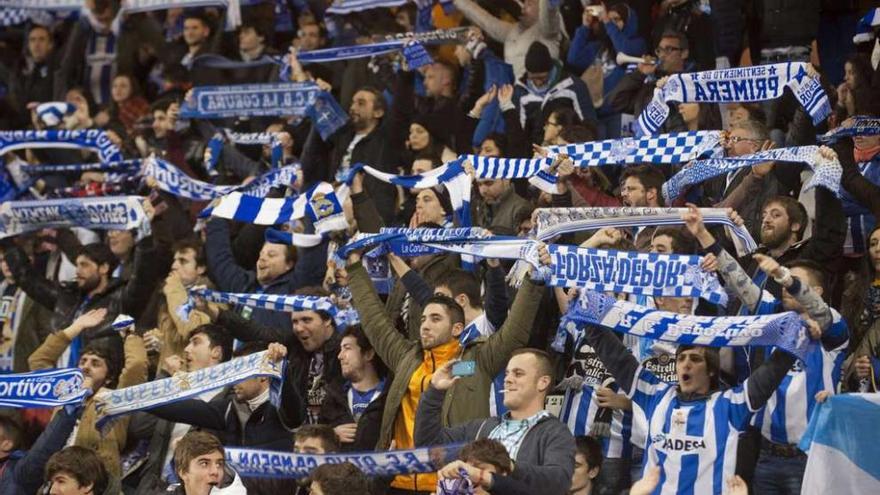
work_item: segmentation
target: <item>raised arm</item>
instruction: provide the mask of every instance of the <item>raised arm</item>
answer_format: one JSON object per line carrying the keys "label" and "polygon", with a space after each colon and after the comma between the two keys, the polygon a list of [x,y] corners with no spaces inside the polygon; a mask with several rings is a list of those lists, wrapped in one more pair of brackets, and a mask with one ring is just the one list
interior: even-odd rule
{"label": "raised arm", "polygon": [[[454,4],[457,9],[463,13],[465,17],[479,27],[495,40],[503,43],[515,25],[498,19],[471,0],[454,0]],[[547,0],[541,0],[546,4]]]}
{"label": "raised arm", "polygon": [[615,379],[619,386],[628,396],[632,396],[635,391],[634,386],[637,382],[637,374],[640,364],[636,358],[629,351],[617,336],[613,334],[611,330],[604,329],[591,325],[587,325],[585,335],[588,343],[596,352],[602,362]]}
{"label": "raised arm", "polygon": [[27,256],[22,249],[18,247],[14,247],[7,250],[5,254],[5,260],[18,286],[32,299],[47,308],[54,308],[58,297],[60,286],[57,284],[48,280],[35,272]]}
{"label": "raised arm", "polygon": [[424,306],[429,298],[434,295],[434,288],[424,280],[424,278],[417,272],[413,270],[405,263],[403,259],[392,253],[387,255],[389,262],[397,277],[400,279],[407,291],[420,306]]}
{"label": "raised arm", "polygon": [[145,301],[149,300],[161,275],[160,268],[156,266],[156,250],[152,236],[148,236],[137,243],[134,253],[133,268],[131,276],[124,286],[120,295],[120,303],[121,311],[135,318],[139,318],[145,307]]}
{"label": "raised arm", "polygon": [[358,255],[352,255],[349,260],[348,271],[352,296],[352,303],[359,315],[365,333],[382,361],[392,367],[402,359],[410,347],[410,343],[396,329],[384,309],[384,305],[379,298],[368,274]]}
{"label": "raised arm", "polygon": [[557,39],[560,33],[560,19],[558,2],[552,2],[549,0],[539,0],[539,16],[538,20],[541,36],[548,39]]}
{"label": "raised arm", "polygon": [[750,408],[752,411],[756,411],[763,407],[778,387],[796,361],[795,357],[778,349],[773,352],[772,356],[754,371],[744,383],[745,390],[746,390]]}
{"label": "raised arm", "polygon": [[51,455],[63,448],[75,426],[82,408],[78,407],[76,413],[71,413],[61,407],[22,459],[15,465],[13,477],[21,488],[23,493],[37,493],[43,479],[45,465]]}
{"label": "raised arm", "polygon": [[[272,326],[261,325],[243,317],[236,312],[230,309],[225,309],[216,314],[216,322],[227,330],[236,339],[246,342],[256,341],[261,342],[280,342],[286,345],[291,343],[293,336],[292,330],[279,328]],[[211,315],[211,309],[207,310]]]}
{"label": "raised arm", "polygon": [[[816,187],[815,192],[815,208],[816,216],[811,239],[802,250],[799,257],[805,259],[809,259],[821,264],[835,263],[842,254],[843,246],[846,236],[846,219],[844,215],[841,201],[834,193],[824,187]],[[841,164],[853,161],[853,156],[846,144],[847,140],[840,140],[833,148]],[[822,146],[819,153],[827,154]]]}
{"label": "raised arm", "polygon": [[513,351],[527,345],[537,311],[542,299],[543,286],[537,285],[527,278],[518,291],[511,310],[502,327],[488,338],[485,344],[477,348],[476,363],[490,376],[494,376],[505,367]]}
{"label": "raised arm", "polygon": [[118,388],[125,388],[141,384],[147,381],[148,365],[148,360],[146,350],[144,346],[143,338],[139,335],[133,334],[129,334],[125,339],[123,344],[125,361],[124,362],[124,367],[120,373],[118,383]]}
{"label": "raised arm", "polygon": [[501,328],[507,319],[508,313],[509,302],[505,280],[506,275],[498,260],[487,260],[487,269],[484,276],[485,284],[485,305],[484,309],[488,320],[496,329]]}
{"label": "raised arm", "polygon": [[243,291],[253,283],[255,279],[254,272],[244,269],[236,263],[231,246],[229,228],[229,222],[224,219],[214,218],[209,221],[206,227],[207,239],[205,245],[208,269],[212,280],[216,282],[219,289],[228,292]]}
{"label": "raised arm", "polygon": [[468,436],[469,423],[447,428],[441,425],[442,407],[445,396],[447,390],[439,390],[432,384],[421,395],[417,409],[414,427],[414,442],[416,446],[430,446],[461,442],[472,441],[473,437]]}

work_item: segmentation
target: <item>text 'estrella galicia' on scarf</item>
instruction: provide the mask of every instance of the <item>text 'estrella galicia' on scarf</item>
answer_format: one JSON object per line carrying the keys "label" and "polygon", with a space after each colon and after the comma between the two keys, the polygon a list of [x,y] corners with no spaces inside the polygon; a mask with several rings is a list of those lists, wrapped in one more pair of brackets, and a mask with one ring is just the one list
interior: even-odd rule
{"label": "text 'estrella galicia' on scarf", "polygon": [[634,124],[634,131],[637,136],[655,134],[669,115],[669,102],[690,103],[714,103],[755,102],[779,98],[786,87],[790,88],[794,95],[811,117],[814,125],[825,119],[831,112],[830,103],[817,77],[811,76],[806,62],[783,63],[689,73],[676,74],[670,75],[664,87],[655,89],[653,98]]}
{"label": "text 'estrella galicia' on scarf", "polygon": [[577,324],[589,324],[601,326],[622,333],[680,344],[690,344],[716,347],[775,346],[803,360],[812,344],[802,321],[798,315],[791,311],[769,315],[713,317],[674,313],[649,308],[593,291],[584,291],[577,299],[571,302],[564,319],[573,321]]}

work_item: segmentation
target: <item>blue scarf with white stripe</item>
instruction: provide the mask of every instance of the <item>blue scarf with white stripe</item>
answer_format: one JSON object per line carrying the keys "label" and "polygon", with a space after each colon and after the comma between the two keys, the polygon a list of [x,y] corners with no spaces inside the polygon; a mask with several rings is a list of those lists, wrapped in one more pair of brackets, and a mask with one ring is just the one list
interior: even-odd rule
{"label": "blue scarf with white stripe", "polygon": [[83,380],[82,371],[77,368],[57,369],[42,370],[18,374],[0,374],[0,407],[19,408],[48,408],[81,403],[88,394],[90,390],[82,388]]}
{"label": "blue scarf with white stripe", "polygon": [[42,131],[30,130],[0,131],[0,156],[8,152],[21,149],[36,148],[53,148],[90,149],[97,153],[101,162],[118,162],[123,160],[122,154],[117,146],[110,140],[105,131],[97,129],[90,129],[86,130],[46,130]]}
{"label": "blue scarf with white stripe", "polygon": [[218,86],[200,86],[192,89],[192,99],[182,102],[180,113],[181,118],[201,118],[205,119],[288,115],[304,116],[309,108],[315,101],[317,94],[322,91],[316,84],[310,82],[304,83],[276,83]]}
{"label": "blue scarf with white stripe", "polygon": [[817,142],[825,144],[832,144],[844,137],[867,136],[872,136],[880,134],[880,118],[867,116],[854,116],[849,120],[844,122],[844,124],[822,135],[817,136]]}
{"label": "blue scarf with white stripe", "polygon": [[670,75],[664,87],[655,89],[653,98],[634,124],[634,131],[637,136],[655,134],[669,115],[669,102],[692,103],[713,103],[754,102],[774,99],[782,96],[784,89],[789,88],[799,102],[810,115],[815,126],[831,113],[829,100],[818,79],[810,76],[805,62],[783,63]]}
{"label": "blue scarf with white stripe", "polygon": [[133,196],[70,198],[64,199],[21,201],[11,201],[0,204],[0,238],[7,237],[46,228],[70,227],[75,226],[93,229],[102,229],[123,230],[140,229],[143,235],[149,234],[149,225],[141,203],[142,198]]}
{"label": "blue scarf with white stripe", "polygon": [[589,324],[601,326],[622,333],[680,344],[691,344],[716,347],[775,346],[803,360],[812,342],[799,316],[792,311],[770,315],[748,316],[711,317],[675,313],[648,308],[626,301],[621,301],[601,293],[585,291],[579,298],[572,302],[564,319],[580,324]]}

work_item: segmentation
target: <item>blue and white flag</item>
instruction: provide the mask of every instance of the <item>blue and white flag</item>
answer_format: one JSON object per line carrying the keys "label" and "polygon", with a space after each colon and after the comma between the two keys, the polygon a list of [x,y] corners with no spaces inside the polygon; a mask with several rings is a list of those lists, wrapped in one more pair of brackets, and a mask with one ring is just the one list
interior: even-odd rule
{"label": "blue and white flag", "polygon": [[116,197],[100,197],[21,201],[11,201],[0,204],[0,238],[16,235],[45,228],[71,227],[75,226],[94,229],[130,230],[139,228],[149,230],[149,225],[141,203],[143,198],[132,196],[120,196]]}
{"label": "blue and white flag", "polygon": [[306,115],[318,131],[321,137],[325,141],[348,122],[348,114],[343,110],[330,93],[321,90],[317,95],[313,103],[306,112]]}
{"label": "blue and white flag", "polygon": [[318,246],[328,237],[322,234],[309,234],[294,232],[289,232],[268,228],[265,232],[265,241],[269,243],[281,244],[307,248]]}
{"label": "blue and white flag", "polygon": [[313,223],[318,234],[335,231],[345,231],[348,227],[342,207],[331,185],[325,182],[319,182],[295,198],[263,198],[236,191],[224,195],[216,205],[205,209],[199,217],[212,216],[260,225],[277,225],[308,217]]}
{"label": "blue and white flag", "polygon": [[880,394],[855,393],[851,394],[833,395],[815,407],[806,431],[800,442],[800,449],[808,454],[801,495],[822,495],[830,493],[844,493],[859,494],[880,493],[880,431],[877,427],[880,422]]}
{"label": "blue and white flag", "polygon": [[755,102],[779,98],[786,87],[790,89],[796,98],[812,118],[814,125],[825,119],[831,112],[829,100],[821,86],[820,81],[809,74],[807,62],[789,62],[785,63],[669,75],[665,85],[661,88],[656,88],[652,100],[638,118],[634,126],[634,130],[637,136],[655,134],[669,115],[669,102],[690,103],[712,103]]}
{"label": "blue and white flag", "polygon": [[845,122],[840,126],[822,135],[817,136],[817,142],[825,144],[831,144],[844,137],[869,136],[880,135],[880,118],[867,116],[855,116]]}
{"label": "blue and white flag", "polygon": [[385,8],[398,7],[408,3],[409,0],[334,0],[331,6],[327,8],[326,13],[328,14],[341,15],[373,9],[380,8]]}
{"label": "blue and white flag", "polygon": [[100,428],[113,418],[194,397],[206,392],[238,383],[251,378],[268,377],[273,379],[273,393],[280,392],[279,383],[283,378],[283,362],[270,362],[267,356],[267,350],[233,359],[223,363],[191,372],[178,372],[171,377],[117,390],[105,390],[96,394],[94,400],[96,407],[97,418],[96,425]]}
{"label": "blue and white flag", "polygon": [[300,479],[308,477],[317,466],[327,464],[352,463],[368,477],[388,477],[402,474],[425,473],[434,473],[447,463],[457,458],[461,444],[446,445],[413,449],[371,452],[344,452],[329,454],[303,454],[232,447],[225,447],[226,463],[242,477],[255,478],[273,478]]}
{"label": "blue and white flag", "polygon": [[775,346],[803,360],[812,342],[800,317],[792,311],[768,315],[715,317],[690,315],[663,311],[620,300],[598,292],[584,291],[577,299],[571,302],[564,319],[580,324],[598,325],[621,333],[679,344],[690,344],[716,347]]}
{"label": "blue and white flag", "polygon": [[836,196],[840,196],[840,182],[842,174],[842,167],[837,159],[829,160],[823,157],[819,152],[819,146],[803,146],[787,148],[771,149],[744,156],[725,158],[716,158],[691,162],[662,185],[663,199],[668,203],[673,201],[683,193],[686,187],[703,182],[714,177],[745,167],[768,161],[776,161],[804,163],[811,167],[813,174],[812,178],[803,186],[803,190],[809,190],[816,186],[821,186],[833,192]]}
{"label": "blue and white flag", "polygon": [[18,374],[0,374],[0,407],[19,408],[49,408],[71,404],[80,404],[90,391],[82,387],[83,383],[82,370],[75,368],[68,369],[56,369],[42,370]]}
{"label": "blue and white flag", "polygon": [[670,164],[679,164],[718,153],[720,149],[721,131],[689,131],[634,138],[624,138],[546,147],[551,155],[565,154],[579,167],[610,165],[627,165],[635,163]]}
{"label": "blue and white flag", "polygon": [[853,43],[869,43],[874,41],[875,37],[874,29],[876,26],[880,26],[880,6],[867,12],[857,23],[855,29],[855,34],[853,37]]}
{"label": "blue and white flag", "polygon": [[0,7],[40,10],[79,10],[83,8],[83,0],[0,0]]}
{"label": "blue and white flag", "polygon": [[52,148],[89,149],[95,151],[102,162],[118,162],[123,160],[120,150],[110,139],[103,130],[93,129],[86,130],[45,130],[41,131],[31,130],[0,131],[0,156],[8,152],[21,149],[36,148]]}
{"label": "blue and white flag", "polygon": [[279,168],[271,170],[254,179],[247,184],[236,186],[234,190],[251,196],[265,197],[273,187],[287,187],[295,190],[297,181],[302,172],[300,163],[296,163]]}
{"label": "blue and white flag", "polygon": [[352,309],[340,309],[329,297],[294,295],[231,293],[199,287],[188,290],[189,300],[177,309],[177,313],[183,321],[187,321],[194,306],[193,297],[201,297],[208,301],[224,304],[239,305],[259,309],[282,312],[313,311],[323,311],[333,317],[338,331],[342,331],[347,326],[358,322],[358,316],[356,311]]}
{"label": "blue and white flag", "polygon": [[[535,221],[535,234],[537,239],[545,241],[563,234],[612,227],[616,228],[673,225],[684,225],[681,215],[687,212],[686,208],[656,207],[582,207],[578,208],[541,208],[537,210]],[[723,224],[737,248],[737,252],[742,256],[752,252],[757,248],[757,244],[745,227],[737,225],[730,219],[726,208],[700,208],[705,224]]]}
{"label": "blue and white flag", "polygon": [[307,110],[314,102],[320,88],[314,83],[287,83],[277,83],[217,86],[201,86],[193,88],[191,100],[184,101],[179,115],[183,118],[201,118],[205,119],[239,117],[305,115]]}
{"label": "blue and white flag", "polygon": [[382,254],[388,250],[400,256],[411,257],[437,253],[438,249],[430,246],[431,243],[451,243],[470,242],[489,239],[493,236],[488,230],[481,228],[381,228],[378,234],[359,233],[350,242],[340,248],[337,254],[341,259],[345,259],[352,251],[369,249],[381,245],[386,245],[388,249],[381,252],[374,251],[370,253],[375,257]]}

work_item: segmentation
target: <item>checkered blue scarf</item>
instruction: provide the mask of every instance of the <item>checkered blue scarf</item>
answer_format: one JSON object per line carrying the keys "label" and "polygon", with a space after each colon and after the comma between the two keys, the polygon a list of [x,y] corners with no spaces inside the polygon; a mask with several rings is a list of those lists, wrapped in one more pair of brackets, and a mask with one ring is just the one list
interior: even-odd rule
{"label": "checkered blue scarf", "polygon": [[572,159],[575,165],[581,167],[607,165],[626,165],[636,163],[669,164],[685,163],[712,153],[719,149],[721,131],[689,131],[634,138],[623,138],[547,147],[551,155],[566,154]]}

